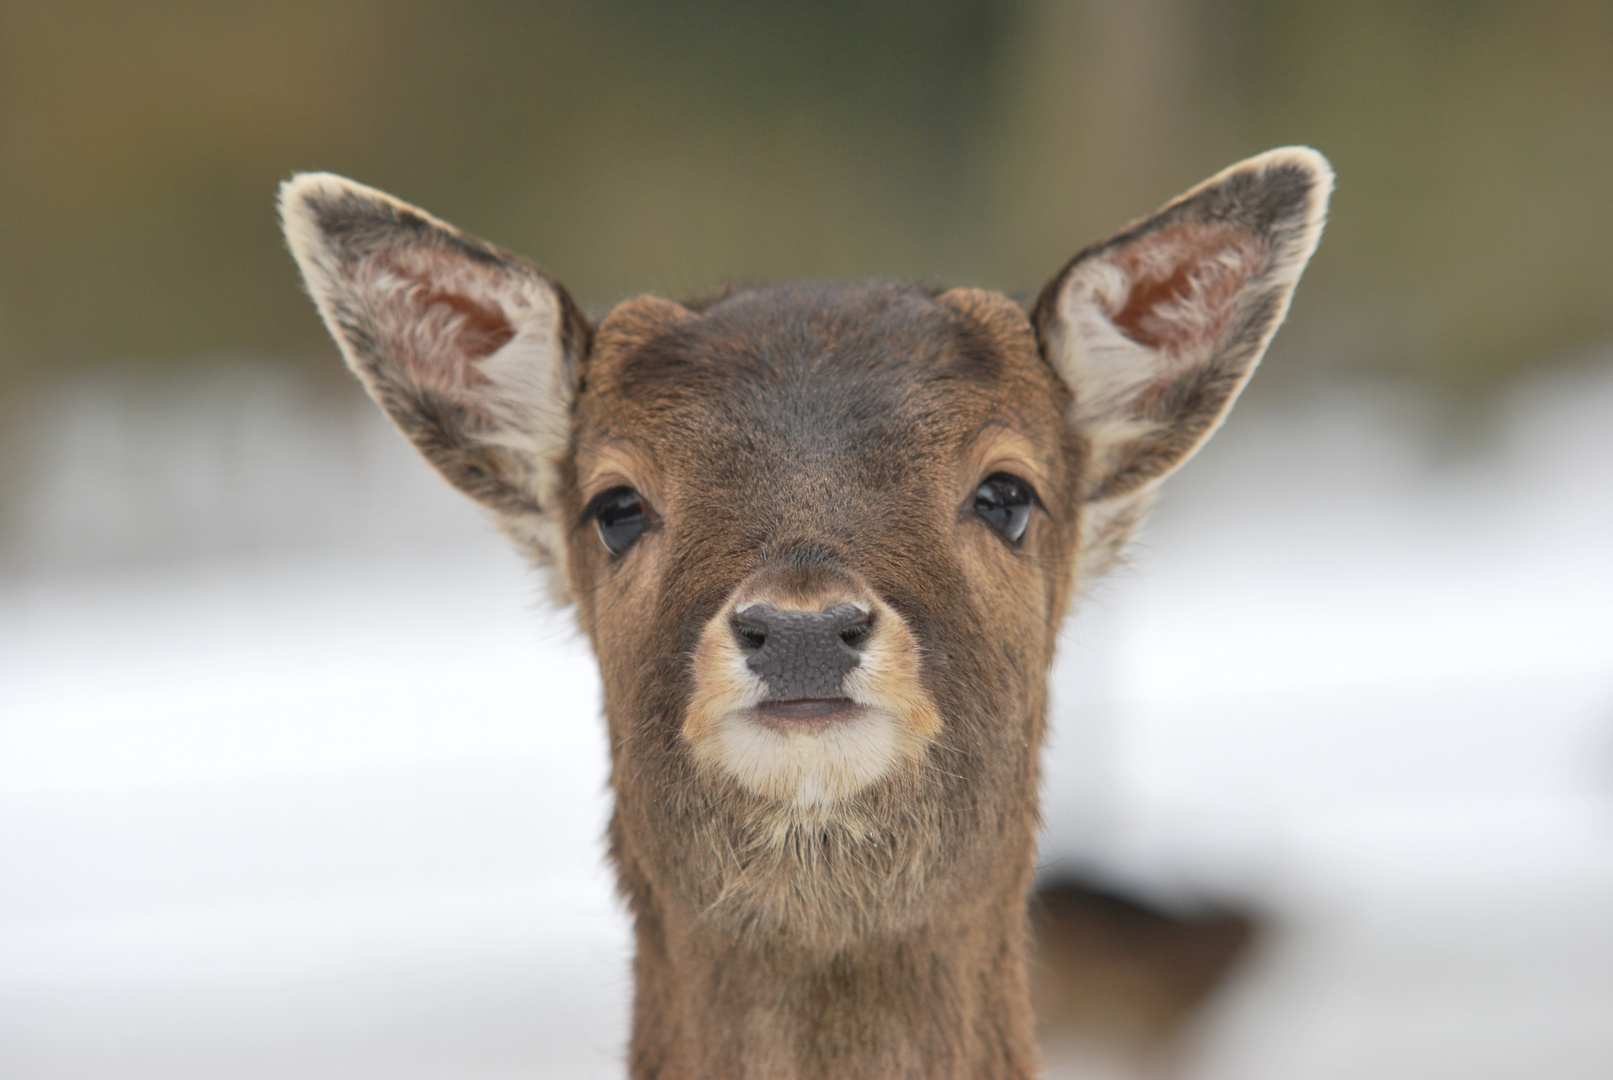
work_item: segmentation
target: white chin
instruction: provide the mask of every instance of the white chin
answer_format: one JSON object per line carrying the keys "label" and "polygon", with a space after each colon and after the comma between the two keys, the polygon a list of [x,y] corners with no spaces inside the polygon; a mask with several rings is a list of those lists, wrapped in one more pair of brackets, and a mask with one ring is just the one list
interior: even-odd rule
{"label": "white chin", "polygon": [[703,763],[721,769],[752,793],[807,809],[821,809],[860,792],[902,764],[921,755],[923,748],[896,715],[885,709],[863,706],[844,716],[838,716],[823,723],[765,722],[748,709],[731,710],[722,716],[711,733],[695,748],[696,758]]}

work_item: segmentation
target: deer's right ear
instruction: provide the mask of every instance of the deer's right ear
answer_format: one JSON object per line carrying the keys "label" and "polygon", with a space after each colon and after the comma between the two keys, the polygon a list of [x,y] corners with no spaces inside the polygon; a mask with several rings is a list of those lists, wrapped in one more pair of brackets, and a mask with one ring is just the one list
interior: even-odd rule
{"label": "deer's right ear", "polygon": [[550,589],[565,602],[562,463],[569,447],[578,373],[589,348],[590,326],[562,287],[528,264],[385,194],[329,173],[300,174],[281,186],[279,206],[286,238],[316,305],[351,368],[397,427],[450,483],[495,513],[502,527],[551,567]]}
{"label": "deer's right ear", "polygon": [[1217,428],[1252,374],[1288,309],[1292,293],[1321,235],[1334,175],[1324,157],[1309,148],[1289,147],[1250,158],[1201,183],[1151,216],[1076,256],[1044,289],[1031,316],[1043,355],[1073,393],[1066,422],[1086,448],[1079,578],[1099,573],[1113,561],[1149,505],[1159,483],[1196,452]]}

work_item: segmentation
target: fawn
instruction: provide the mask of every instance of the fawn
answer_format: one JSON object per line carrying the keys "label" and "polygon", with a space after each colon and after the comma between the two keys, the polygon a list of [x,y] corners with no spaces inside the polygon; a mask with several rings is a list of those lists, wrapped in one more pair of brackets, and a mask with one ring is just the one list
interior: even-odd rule
{"label": "fawn", "polygon": [[283,185],[279,204],[288,241],[322,317],[363,386],[443,477],[483,506],[547,571],[555,599],[571,604],[600,661],[612,765],[611,858],[635,924],[635,995],[628,1069],[633,1077],[1022,1077],[1038,1073],[1026,974],[1026,900],[1035,852],[1039,766],[1056,633],[1077,588],[1115,561],[1166,477],[1192,455],[1221,422],[1267,348],[1321,234],[1333,173],[1316,151],[1286,147],[1235,165],[1069,261],[1028,310],[994,291],[881,283],[738,289],[686,305],[647,295],[623,301],[594,324],[544,272],[382,193],[330,174],[301,174]]}

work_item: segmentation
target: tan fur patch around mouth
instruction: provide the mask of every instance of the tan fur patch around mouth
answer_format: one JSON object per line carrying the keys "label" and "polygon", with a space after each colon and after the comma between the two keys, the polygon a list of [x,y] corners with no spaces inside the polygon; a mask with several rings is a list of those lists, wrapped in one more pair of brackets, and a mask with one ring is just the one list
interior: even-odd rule
{"label": "tan fur patch around mouth", "polygon": [[[823,807],[856,794],[898,768],[916,768],[942,724],[934,699],[920,681],[921,650],[904,620],[886,604],[874,599],[875,630],[862,652],[861,663],[844,678],[844,694],[862,708],[855,716],[812,730],[784,730],[757,722],[751,711],[766,698],[766,683],[746,666],[746,658],[728,628],[728,619],[739,603],[735,597],[707,624],[694,655],[695,687],[681,732],[701,766],[722,771],[752,793],[805,808]],[[768,602],[797,608],[801,604],[769,597]],[[817,600],[815,610],[839,601]],[[746,605],[761,598],[746,596]]]}

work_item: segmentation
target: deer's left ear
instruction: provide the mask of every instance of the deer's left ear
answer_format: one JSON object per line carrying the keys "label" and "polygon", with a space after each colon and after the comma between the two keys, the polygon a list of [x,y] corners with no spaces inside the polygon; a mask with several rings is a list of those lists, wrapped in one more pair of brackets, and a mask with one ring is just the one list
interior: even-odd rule
{"label": "deer's left ear", "polygon": [[1031,315],[1043,354],[1073,393],[1067,423],[1086,445],[1085,502],[1080,577],[1103,571],[1114,559],[1148,506],[1159,483],[1192,455],[1216,429],[1247,382],[1286,313],[1295,286],[1321,235],[1334,174],[1324,157],[1306,147],[1273,150],[1230,167],[1186,193],[1150,217],[1076,256],[1043,290]]}

